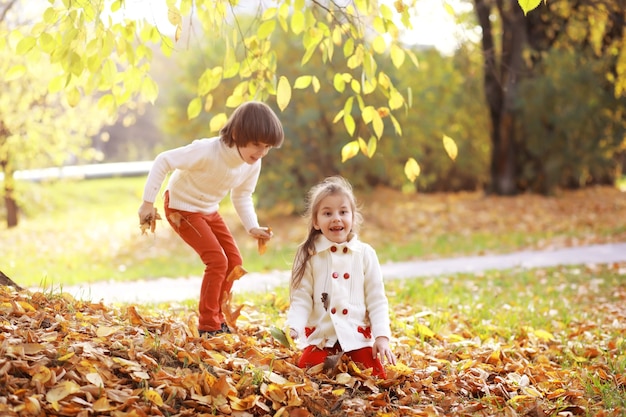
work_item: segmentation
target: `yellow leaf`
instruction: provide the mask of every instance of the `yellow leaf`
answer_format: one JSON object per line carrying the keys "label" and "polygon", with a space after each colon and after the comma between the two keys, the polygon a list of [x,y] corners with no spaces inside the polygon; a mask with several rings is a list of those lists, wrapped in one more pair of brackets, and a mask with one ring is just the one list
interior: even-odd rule
{"label": "yellow leaf", "polygon": [[85,377],[90,383],[98,387],[104,387],[104,385],[103,381],[101,377],[98,372],[95,372],[87,374],[86,373]]}
{"label": "yellow leaf", "polygon": [[96,335],[99,337],[107,337],[115,333],[120,330],[120,326],[100,326],[96,331]]}
{"label": "yellow leaf", "polygon": [[45,366],[41,365],[36,368],[36,372],[32,374],[31,379],[33,381],[40,382],[38,383],[44,384],[48,382],[51,378],[52,376],[52,371],[48,368]]}
{"label": "yellow leaf", "polygon": [[404,169],[405,174],[408,179],[412,182],[414,182],[420,174],[420,167],[416,160],[413,158],[409,158],[406,163]]}
{"label": "yellow leaf", "polygon": [[393,110],[399,109],[404,103],[404,99],[400,93],[396,90],[392,90],[390,93],[389,101],[389,107]]}
{"label": "yellow leaf", "polygon": [[360,148],[359,145],[358,140],[355,140],[350,142],[343,146],[342,150],[341,151],[342,159],[342,163],[350,159],[358,154]]}
{"label": "yellow leaf", "polygon": [[189,120],[196,118],[200,113],[202,109],[202,99],[199,97],[195,97],[189,104],[187,110],[187,115]]}
{"label": "yellow leaf", "polygon": [[388,367],[395,372],[400,375],[405,375],[403,376],[412,375],[414,371],[410,367],[400,362],[398,362],[394,365],[389,365]]}
{"label": "yellow leaf", "polygon": [[66,94],[66,98],[68,103],[71,107],[76,107],[80,101],[81,96],[79,90],[74,87],[69,89]]}
{"label": "yellow leaf", "polygon": [[458,154],[458,149],[456,144],[454,140],[450,137],[444,134],[442,139],[443,141],[443,145],[449,157],[453,160],[455,160]]}
{"label": "yellow leaf", "polygon": [[262,23],[259,27],[257,31],[257,35],[259,39],[267,39],[274,32],[276,25],[276,21],[274,20],[267,20]]}
{"label": "yellow leaf", "polygon": [[74,352],[70,352],[58,358],[58,361],[62,362],[67,360],[74,356],[75,354]]}
{"label": "yellow leaf", "polygon": [[523,11],[526,16],[529,11],[530,11],[538,7],[542,0],[518,0],[518,2]]}
{"label": "yellow leaf", "polygon": [[141,95],[144,100],[154,104],[155,101],[158,95],[158,86],[156,82],[150,78],[146,77],[142,82],[141,87]]}
{"label": "yellow leaf", "polygon": [[404,62],[405,58],[405,53],[403,49],[398,46],[394,44],[395,45],[392,45],[390,54],[393,65],[397,68],[400,68]]}
{"label": "yellow leaf", "polygon": [[343,395],[345,393],[346,389],[344,388],[340,388],[332,391],[333,395],[338,396],[338,397]]}
{"label": "yellow leaf", "polygon": [[366,155],[370,158],[372,158],[376,151],[377,147],[378,140],[375,136],[371,136],[368,142]]}
{"label": "yellow leaf", "polygon": [[58,384],[49,390],[46,394],[46,400],[50,403],[58,402],[63,399],[69,395],[76,393],[80,391],[80,386],[73,381],[65,381]]}
{"label": "yellow leaf", "polygon": [[344,124],[349,135],[353,135],[356,128],[356,124],[354,118],[349,114],[345,114],[344,112]]}
{"label": "yellow leaf", "polygon": [[157,406],[163,406],[164,403],[162,398],[158,392],[152,389],[149,389],[144,392],[145,398]]}
{"label": "yellow leaf", "polygon": [[555,339],[553,335],[549,332],[544,330],[534,330],[534,334],[540,339],[546,341],[551,341]]}
{"label": "yellow leaf", "polygon": [[23,65],[16,65],[12,67],[5,73],[4,80],[7,81],[11,81],[19,78],[23,75],[24,75],[26,71],[26,67]]}
{"label": "yellow leaf", "polygon": [[227,120],[227,115],[224,113],[220,113],[216,115],[211,119],[209,124],[211,133],[212,132],[218,132],[225,124]]}
{"label": "yellow leaf", "polygon": [[374,115],[377,111],[376,110],[373,106],[368,106],[362,109],[362,118],[364,123],[369,124],[373,119]]}
{"label": "yellow leaf", "polygon": [[66,83],[67,77],[63,75],[60,75],[55,77],[49,82],[48,87],[48,91],[51,93],[56,93],[62,90],[66,85]]}
{"label": "yellow leaf", "polygon": [[340,93],[344,92],[345,88],[345,82],[341,74],[335,74],[333,80],[333,85],[336,91],[340,92]]}
{"label": "yellow leaf", "polygon": [[417,323],[415,327],[415,329],[419,335],[430,338],[434,337],[435,333],[429,328],[421,323]]}
{"label": "yellow leaf", "polygon": [[31,50],[36,44],[37,41],[35,37],[27,36],[20,40],[16,48],[16,52],[21,55],[25,54]]}
{"label": "yellow leaf", "polygon": [[282,112],[288,105],[291,99],[291,88],[290,84],[288,80],[285,76],[281,76],[278,82],[277,93],[277,104]]}
{"label": "yellow leaf", "polygon": [[374,51],[380,54],[384,53],[387,47],[387,45],[384,39],[381,35],[378,35],[374,40],[372,43],[372,48],[373,46]]}
{"label": "yellow leaf", "polygon": [[453,7],[447,2],[445,2],[443,3],[445,11],[451,16],[455,17],[455,12]]}
{"label": "yellow leaf", "polygon": [[313,88],[313,89],[315,93],[319,92],[319,91],[321,87],[319,79],[315,76],[314,76],[312,80]]}
{"label": "yellow leaf", "polygon": [[304,29],[305,20],[304,15],[301,10],[295,10],[293,13],[291,20],[291,26],[292,32],[296,35],[300,34]]}
{"label": "yellow leaf", "polygon": [[300,76],[295,80],[293,88],[296,89],[304,89],[311,85],[312,80],[312,76],[308,75],[303,75],[305,76]]}
{"label": "yellow leaf", "polygon": [[181,14],[179,10],[175,8],[170,6],[168,9],[168,19],[170,23],[174,26],[179,26],[182,22],[182,18]]}
{"label": "yellow leaf", "polygon": [[109,402],[107,396],[103,396],[93,403],[93,410],[96,412],[100,412],[100,413],[114,410],[117,407],[112,407]]}

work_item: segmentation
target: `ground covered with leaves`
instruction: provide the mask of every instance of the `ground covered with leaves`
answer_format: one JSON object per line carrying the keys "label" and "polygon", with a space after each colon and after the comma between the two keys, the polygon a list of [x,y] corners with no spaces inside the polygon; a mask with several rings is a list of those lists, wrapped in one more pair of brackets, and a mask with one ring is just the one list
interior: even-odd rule
{"label": "ground covered with leaves", "polygon": [[0,416],[211,416],[423,416],[623,416],[626,412],[626,263],[594,267],[503,272],[388,283],[392,311],[393,346],[399,364],[387,367],[387,380],[376,379],[341,356],[308,371],[295,367],[298,354],[279,329],[287,304],[285,295],[270,295],[256,306],[227,305],[234,333],[206,339],[198,337],[195,312],[188,310],[144,310],[139,306],[110,306],[77,300],[65,294],[19,292],[0,285]]}

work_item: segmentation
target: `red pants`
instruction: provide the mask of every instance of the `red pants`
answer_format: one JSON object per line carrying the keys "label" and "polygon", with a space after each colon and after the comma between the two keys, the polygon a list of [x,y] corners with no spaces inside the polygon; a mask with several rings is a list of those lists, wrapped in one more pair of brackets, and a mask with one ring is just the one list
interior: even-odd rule
{"label": "red pants", "polygon": [[[205,214],[183,211],[169,208],[169,193],[166,191],[164,206],[166,218],[172,227],[183,240],[197,252],[205,266],[199,301],[199,330],[208,331],[219,330],[224,321],[224,317],[221,309],[221,298],[224,292],[230,292],[233,282],[226,282],[226,278],[235,266],[242,265],[242,257],[233,236],[219,213]],[[174,213],[182,216],[178,225],[169,217]]]}
{"label": "red pants", "polygon": [[[366,347],[354,351],[344,352],[354,362],[361,365],[364,369],[371,368],[373,369],[372,375],[385,379],[386,377],[386,373],[379,358],[372,358],[372,347]],[[317,365],[324,362],[327,356],[336,354],[340,351],[340,347],[337,343],[335,346],[328,348],[321,349],[315,346],[307,346],[304,350],[298,362],[298,367],[305,368]]]}

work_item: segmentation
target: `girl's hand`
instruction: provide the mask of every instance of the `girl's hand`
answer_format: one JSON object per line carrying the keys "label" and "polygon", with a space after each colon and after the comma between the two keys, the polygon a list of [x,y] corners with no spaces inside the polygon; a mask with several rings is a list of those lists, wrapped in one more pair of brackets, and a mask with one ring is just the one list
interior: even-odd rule
{"label": "girl's hand", "polygon": [[268,227],[260,227],[258,228],[253,228],[249,230],[249,234],[255,238],[269,240],[273,235],[270,228]]}
{"label": "girl's hand", "polygon": [[387,362],[387,363],[395,365],[396,364],[396,360],[395,356],[391,350],[389,346],[389,340],[385,336],[380,336],[376,338],[372,351],[374,360],[378,355],[382,364],[383,363]]}
{"label": "girl's hand", "polygon": [[298,333],[297,331],[293,329],[289,329],[291,339],[294,340],[296,340],[298,337]]}

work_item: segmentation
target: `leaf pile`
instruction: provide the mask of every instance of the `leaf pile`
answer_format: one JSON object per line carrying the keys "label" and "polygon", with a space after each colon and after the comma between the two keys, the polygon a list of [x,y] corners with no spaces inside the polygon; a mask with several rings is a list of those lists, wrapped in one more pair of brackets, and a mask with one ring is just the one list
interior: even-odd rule
{"label": "leaf pile", "polygon": [[[468,319],[456,314],[441,330],[431,331],[420,308],[410,304],[394,306],[394,349],[400,364],[387,367],[388,379],[380,381],[341,357],[327,369],[317,367],[305,372],[294,365],[299,352],[284,346],[274,337],[263,316],[253,314],[240,318],[237,333],[206,339],[199,339],[195,314],[185,313],[176,317],[142,314],[132,305],[118,311],[103,304],[78,301],[65,294],[30,293],[0,286],[0,416],[89,416],[93,415],[128,416],[198,416],[221,415],[241,417],[260,416],[381,416],[500,415],[509,416],[582,415],[617,416],[626,411],[620,407],[607,412],[584,388],[580,372],[593,374],[599,382],[610,382],[624,392],[626,381],[624,367],[613,367],[607,358],[623,361],[623,340],[626,335],[626,286],[615,287],[613,300],[597,300],[595,314],[574,321],[557,332],[525,327],[513,338],[498,337],[497,332],[485,339],[474,335]],[[562,366],[563,357],[576,366]],[[599,343],[584,343],[590,337]],[[581,297],[590,294],[580,289]]]}

